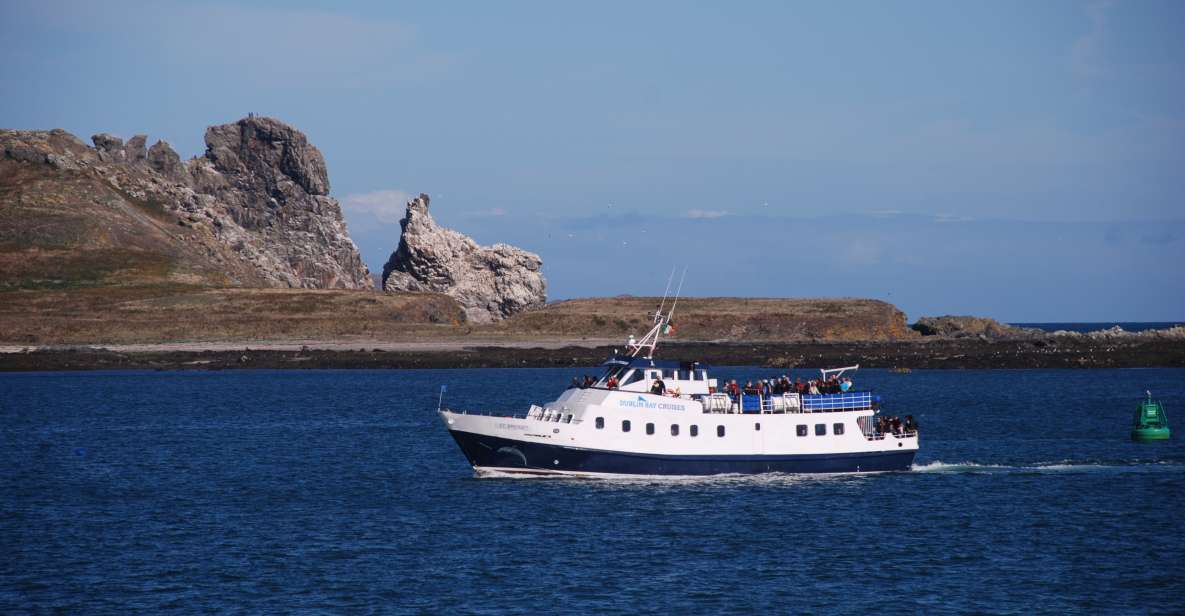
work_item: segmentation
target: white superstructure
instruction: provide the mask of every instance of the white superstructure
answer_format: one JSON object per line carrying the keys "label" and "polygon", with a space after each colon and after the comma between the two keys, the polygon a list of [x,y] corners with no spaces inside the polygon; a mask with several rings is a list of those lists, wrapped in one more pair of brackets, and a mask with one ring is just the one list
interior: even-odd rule
{"label": "white superstructure", "polygon": [[[759,393],[731,395],[722,391],[706,366],[651,358],[660,335],[669,327],[670,314],[655,313],[653,329],[640,341],[630,340],[627,355],[612,357],[603,364],[604,371],[594,382],[568,388],[553,401],[531,406],[526,415],[509,417],[440,409],[440,416],[477,472],[601,475],[691,475],[774,472],[860,472],[908,469],[918,448],[918,435],[912,420],[892,430],[878,415],[879,398],[868,392],[814,394],[782,391],[786,384]],[[825,377],[853,368],[822,372]]]}

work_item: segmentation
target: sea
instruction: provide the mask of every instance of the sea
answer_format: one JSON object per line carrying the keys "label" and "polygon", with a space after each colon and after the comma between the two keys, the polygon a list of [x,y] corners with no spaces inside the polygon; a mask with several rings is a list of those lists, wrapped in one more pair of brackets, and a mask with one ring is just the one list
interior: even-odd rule
{"label": "sea", "polygon": [[[552,614],[1184,613],[1185,600],[1185,369],[858,371],[855,384],[881,394],[888,414],[913,414],[921,423],[921,449],[911,472],[828,476],[772,475],[674,479],[476,479],[434,412],[441,396],[453,408],[523,413],[529,403],[547,400],[584,369],[477,369],[473,370],[98,372],[0,374],[0,614],[223,613]],[[1129,441],[1132,414],[1147,390],[1165,405],[1177,434],[1161,445]],[[715,376],[742,379],[772,376],[782,371],[725,366]]]}
{"label": "sea", "polygon": [[1062,330],[1083,333],[1106,330],[1117,326],[1129,332],[1137,332],[1168,329],[1177,326],[1185,325],[1185,321],[1175,321],[1171,322],[1071,322],[1027,323],[1009,323],[1013,326],[1038,329],[1048,332],[1052,332]]}

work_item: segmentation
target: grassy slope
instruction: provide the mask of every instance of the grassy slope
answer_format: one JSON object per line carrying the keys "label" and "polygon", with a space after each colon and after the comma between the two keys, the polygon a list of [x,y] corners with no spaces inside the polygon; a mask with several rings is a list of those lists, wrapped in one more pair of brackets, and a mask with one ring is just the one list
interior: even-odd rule
{"label": "grassy slope", "polygon": [[375,339],[412,339],[460,330],[464,315],[453,299],[437,294],[387,295],[370,291],[275,289],[197,289],[189,287],[121,287],[62,290],[27,290],[0,292],[0,342],[23,345],[47,344],[130,343],[216,341]]}
{"label": "grassy slope", "polygon": [[241,259],[209,240],[201,230],[179,225],[176,217],[154,203],[132,197],[102,178],[80,171],[61,171],[46,165],[30,165],[0,159],[0,289],[66,289],[104,286],[189,285],[227,286],[233,279],[250,286],[262,282]]}
{"label": "grassy slope", "polygon": [[[904,314],[890,304],[876,300],[854,299],[775,299],[718,297],[718,298],[680,298],[673,320],[676,340],[886,340],[910,338],[915,334],[907,328]],[[651,297],[614,297],[571,300],[552,304],[542,309],[518,315],[492,328],[522,335],[549,335],[617,337],[644,333],[650,322],[646,315],[654,312],[662,298]]]}
{"label": "grassy slope", "polygon": [[[272,289],[219,289],[179,286],[125,287],[15,290],[0,292],[0,343],[23,345],[110,343],[114,344],[210,341],[350,340],[403,341],[458,339],[524,341],[558,339],[623,339],[630,333],[641,335],[649,327],[646,312],[656,305],[654,298],[602,298],[559,302],[486,327],[464,323],[462,311],[450,297],[433,294],[385,294],[367,291]],[[889,304],[871,300],[796,300],[717,298],[684,298],[676,314],[674,341],[892,340],[912,338],[901,313]]]}

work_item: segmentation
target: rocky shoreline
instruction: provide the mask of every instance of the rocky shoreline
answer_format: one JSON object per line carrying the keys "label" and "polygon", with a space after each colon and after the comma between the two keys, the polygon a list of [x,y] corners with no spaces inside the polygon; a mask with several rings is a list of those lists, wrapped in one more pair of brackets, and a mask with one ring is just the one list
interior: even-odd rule
{"label": "rocky shoreline", "polygon": [[[936,339],[888,342],[779,343],[668,343],[660,349],[663,359],[694,360],[717,365],[757,365],[781,368],[800,368],[857,364],[866,368],[933,369],[1118,368],[1185,367],[1185,341],[1161,338],[1105,339],[1063,336],[1024,340]],[[44,349],[0,354],[0,371],[143,370],[307,369],[416,369],[538,367],[586,368],[597,365],[614,350],[608,346],[547,348],[518,345],[480,346],[446,350],[400,349],[369,349],[360,343],[358,350],[333,350],[310,348],[295,350],[254,350],[247,347],[235,350],[122,352],[90,347]]]}

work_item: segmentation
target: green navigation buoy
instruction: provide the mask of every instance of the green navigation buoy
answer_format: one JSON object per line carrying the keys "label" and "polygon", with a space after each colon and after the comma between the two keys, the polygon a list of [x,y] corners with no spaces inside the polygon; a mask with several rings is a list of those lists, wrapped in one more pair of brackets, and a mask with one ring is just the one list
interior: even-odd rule
{"label": "green navigation buoy", "polygon": [[1133,422],[1131,436],[1133,441],[1139,442],[1162,441],[1170,438],[1170,430],[1167,417],[1161,404],[1157,401],[1152,400],[1151,393],[1146,391],[1146,399],[1139,404]]}

